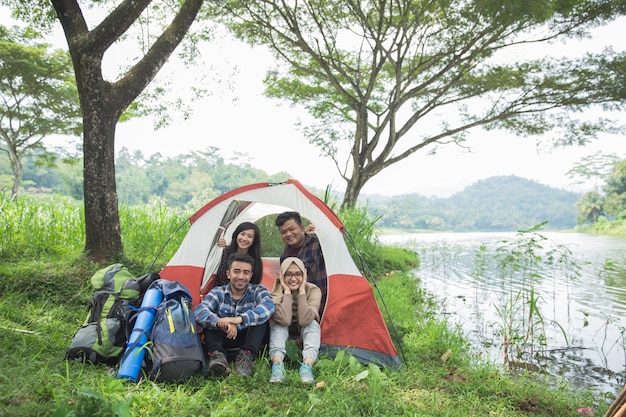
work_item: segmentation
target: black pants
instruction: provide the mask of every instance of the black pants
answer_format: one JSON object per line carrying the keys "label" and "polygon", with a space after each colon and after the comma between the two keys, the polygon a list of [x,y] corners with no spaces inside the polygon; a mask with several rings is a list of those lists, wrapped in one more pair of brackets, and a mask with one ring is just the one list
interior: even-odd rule
{"label": "black pants", "polygon": [[269,330],[269,324],[266,322],[261,325],[249,327],[238,331],[236,339],[228,339],[225,332],[220,329],[203,329],[204,337],[204,342],[207,352],[219,351],[227,355],[231,360],[233,351],[244,350],[249,350],[255,359]]}

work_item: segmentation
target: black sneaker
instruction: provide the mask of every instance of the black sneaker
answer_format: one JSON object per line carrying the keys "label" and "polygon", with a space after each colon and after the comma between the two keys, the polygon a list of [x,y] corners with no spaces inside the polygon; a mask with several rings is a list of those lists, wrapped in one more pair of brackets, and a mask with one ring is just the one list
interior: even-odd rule
{"label": "black sneaker", "polygon": [[236,365],[235,369],[237,374],[243,376],[253,376],[253,366],[254,358],[249,350],[240,350],[237,356],[236,361]]}
{"label": "black sneaker", "polygon": [[213,376],[220,377],[229,375],[231,371],[228,361],[224,353],[219,351],[215,351],[209,354],[208,374]]}

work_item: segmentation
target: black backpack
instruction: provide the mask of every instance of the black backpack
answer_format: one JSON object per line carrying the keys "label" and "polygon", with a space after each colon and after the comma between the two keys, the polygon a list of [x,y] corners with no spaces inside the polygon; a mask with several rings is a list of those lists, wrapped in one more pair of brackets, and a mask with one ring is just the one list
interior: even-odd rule
{"label": "black backpack", "polygon": [[145,370],[148,377],[159,382],[181,382],[199,372],[205,372],[205,364],[204,355],[192,308],[192,298],[187,288],[182,283],[160,279],[152,284],[151,288],[157,288],[161,290],[163,298],[156,312],[152,329],[149,338],[149,346],[145,355]]}

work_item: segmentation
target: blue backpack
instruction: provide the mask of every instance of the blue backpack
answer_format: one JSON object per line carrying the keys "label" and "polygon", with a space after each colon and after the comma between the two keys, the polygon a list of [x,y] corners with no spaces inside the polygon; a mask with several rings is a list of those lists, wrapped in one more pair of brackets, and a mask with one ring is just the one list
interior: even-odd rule
{"label": "blue backpack", "polygon": [[145,357],[145,370],[148,377],[159,382],[181,382],[194,375],[205,370],[204,353],[198,333],[192,307],[192,298],[187,288],[182,283],[161,279],[154,282],[151,287],[157,287],[163,294],[163,299],[157,308],[151,333],[148,338],[149,344]]}

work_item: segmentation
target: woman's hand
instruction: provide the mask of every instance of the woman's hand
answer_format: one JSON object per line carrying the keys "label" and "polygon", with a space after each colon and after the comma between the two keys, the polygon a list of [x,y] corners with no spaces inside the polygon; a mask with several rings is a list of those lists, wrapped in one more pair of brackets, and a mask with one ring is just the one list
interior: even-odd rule
{"label": "woman's hand", "polygon": [[279,278],[281,286],[283,290],[283,292],[288,294],[292,292],[291,291],[289,287],[288,287],[286,283],[283,275],[281,274]]}
{"label": "woman's hand", "polygon": [[305,270],[303,277],[303,279],[298,289],[298,293],[300,294],[304,294],[306,293],[305,289],[306,291],[307,275]]}

